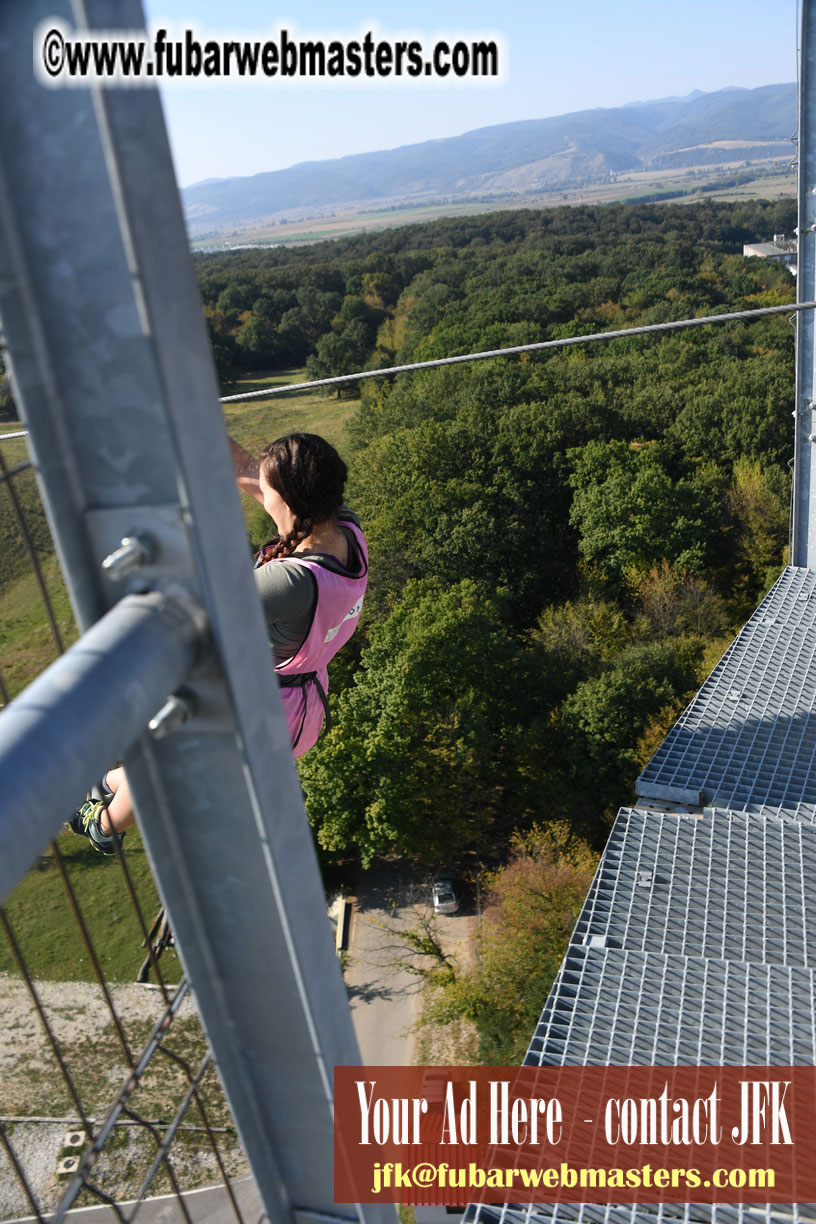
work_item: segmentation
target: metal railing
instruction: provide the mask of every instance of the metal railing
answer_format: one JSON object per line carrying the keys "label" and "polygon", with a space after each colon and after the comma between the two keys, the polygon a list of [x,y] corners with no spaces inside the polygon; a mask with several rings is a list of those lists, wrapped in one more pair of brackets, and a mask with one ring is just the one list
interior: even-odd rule
{"label": "metal railing", "polygon": [[[7,580],[12,570],[19,571],[27,566],[36,584],[50,637],[50,651],[47,647],[43,658],[49,662],[63,652],[66,631],[65,625],[61,629],[54,609],[53,602],[24,509],[24,499],[17,486],[25,481],[29,495],[34,487],[32,463],[27,454],[13,463],[7,463],[3,445],[8,446],[6,439],[12,431],[0,434],[0,484],[5,500],[4,505],[0,505],[0,527],[7,526],[3,563],[3,575]],[[6,678],[0,658],[0,708],[8,704],[14,692],[19,691],[32,676],[26,667],[11,680]],[[14,526],[17,530],[19,542],[15,548],[11,541],[11,530]],[[10,562],[10,547],[16,555],[16,565]],[[18,443],[16,450],[24,450],[24,444]],[[15,440],[22,436],[14,430],[13,436]],[[36,505],[42,515],[42,511],[37,497]]]}
{"label": "metal railing", "polygon": [[[84,897],[72,874],[72,860],[96,857],[89,846],[67,849],[62,838],[38,862],[50,877],[49,902],[61,919],[50,923],[70,961],[82,947],[88,967],[76,1007],[79,1029],[106,1034],[104,1078],[110,1081],[121,1067],[121,1085],[101,1115],[93,1070],[97,1055],[60,1036],[65,991],[75,995],[78,985],[38,981],[13,916],[0,909],[0,928],[20,983],[6,979],[3,1002],[6,1018],[0,1045],[0,1095],[6,1115],[0,1117],[0,1169],[5,1162],[11,1177],[0,1176],[0,1217],[7,1218],[30,1212],[39,1222],[55,1211],[58,1219],[74,1204],[94,1202],[106,1203],[120,1220],[130,1220],[162,1173],[185,1221],[191,1218],[181,1187],[202,1183],[201,1165],[222,1186],[221,1201],[232,1217],[247,1224],[259,1215],[245,1173],[245,1160],[195,1012],[188,981],[167,982],[160,960],[160,949],[145,916],[145,889],[137,886],[129,865],[130,853],[117,852],[123,902],[131,911],[133,977],[140,960],[155,983],[139,1009],[142,1027],[149,1015],[150,1033],[139,1039],[117,1005],[123,984],[110,982],[84,912],[95,897]],[[44,568],[53,568],[53,545],[36,548],[35,535],[42,537],[41,508],[32,477],[32,461],[26,457],[7,462],[3,451],[11,448],[7,432],[0,432],[0,520],[4,525],[4,573],[11,576],[2,595],[13,600],[14,588],[36,586],[37,612],[27,616],[26,639],[41,634],[48,638],[32,659],[15,668],[13,681],[4,680],[4,652],[0,649],[0,691],[4,704],[49,662],[63,653],[75,627],[56,611]],[[27,1056],[33,1049],[57,1071],[58,1086],[48,1083],[47,1100],[63,1099],[64,1113],[42,1116],[36,1076],[15,1065],[20,1026],[37,1025],[41,1037],[24,1043]],[[103,1159],[115,1127],[131,1129],[130,1150],[136,1149],[142,1170],[126,1208],[116,1202],[134,1160]],[[162,1081],[161,1102],[170,1118],[145,1117],[139,1097],[156,1098],[148,1080],[154,1063],[163,1063],[177,1074],[152,1073]],[[237,1189],[246,1201],[243,1214],[226,1163],[245,1175]],[[182,1137],[189,1141],[177,1169],[172,1151]],[[24,1099],[27,1112],[8,1114],[8,1102]],[[194,1032],[180,1035],[173,1021],[183,1013],[187,1028]],[[192,1046],[206,1047],[194,1064],[191,1057]],[[148,1144],[133,1143],[135,1130],[145,1136]]]}

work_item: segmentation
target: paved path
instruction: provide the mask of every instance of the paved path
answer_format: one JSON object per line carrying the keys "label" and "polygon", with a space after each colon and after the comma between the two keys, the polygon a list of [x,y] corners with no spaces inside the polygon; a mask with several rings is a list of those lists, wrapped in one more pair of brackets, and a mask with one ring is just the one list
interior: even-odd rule
{"label": "paved path", "polygon": [[[430,885],[411,879],[404,864],[378,864],[361,875],[350,930],[347,968],[344,975],[348,986],[353,1021],[364,1065],[410,1065],[414,1062],[412,1028],[418,1016],[424,980],[395,963],[410,960],[410,951],[394,932],[418,926],[421,917],[429,913],[431,898]],[[467,909],[458,915],[437,917],[435,926],[436,934],[446,952],[466,961],[475,920]]]}
{"label": "paved path", "polygon": [[[236,1216],[223,1185],[183,1192],[187,1217],[195,1224],[236,1224]],[[138,1212],[139,1224],[187,1224],[176,1195],[164,1195],[140,1201]],[[269,1224],[269,1218],[262,1209],[254,1181],[250,1175],[232,1180],[231,1186],[245,1224]],[[122,1218],[107,1205],[70,1210],[65,1217],[72,1224],[117,1224]],[[137,1204],[133,1202],[119,1202],[119,1208],[128,1216]],[[37,1224],[36,1217],[23,1217],[9,1224]]]}
{"label": "paved path", "polygon": [[[400,968],[394,961],[404,953],[404,946],[391,931],[415,925],[417,918],[415,906],[428,896],[427,890],[413,887],[399,864],[379,864],[361,875],[349,933],[348,963],[345,973],[353,1019],[363,1063],[367,1065],[403,1065],[411,1063],[411,1029],[416,1016],[423,983],[421,978]],[[392,929],[383,931],[382,924]]]}

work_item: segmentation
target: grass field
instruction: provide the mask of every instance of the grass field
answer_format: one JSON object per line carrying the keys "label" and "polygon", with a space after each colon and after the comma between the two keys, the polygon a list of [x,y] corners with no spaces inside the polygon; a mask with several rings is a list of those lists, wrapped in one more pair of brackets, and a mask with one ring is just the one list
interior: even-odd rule
{"label": "grass field", "polygon": [[[246,402],[223,405],[227,432],[253,455],[258,455],[265,445],[276,438],[291,432],[311,432],[320,434],[343,453],[344,447],[344,428],[358,401],[348,398],[338,399],[336,395],[318,391],[275,396]],[[274,532],[271,522],[260,505],[247,496],[242,496],[244,515],[253,549],[259,548]],[[298,383],[305,380],[305,370],[300,369],[282,371],[238,381],[234,393],[255,391]]]}
{"label": "grass field", "polygon": [[[252,453],[257,453],[266,443],[286,433],[299,431],[319,433],[340,450],[344,447],[344,425],[356,408],[357,401],[349,398],[338,399],[336,394],[318,390],[288,395],[276,395],[248,402],[223,405],[227,431]],[[303,369],[287,370],[240,380],[235,386],[235,393],[249,392],[286,386],[303,382],[306,376]]]}
{"label": "grass field", "polygon": [[[56,658],[58,652],[49,622],[46,617],[39,588],[33,573],[25,573],[0,591],[0,669],[5,687],[10,697],[15,696]],[[75,623],[56,557],[53,552],[41,559],[42,572],[63,644],[66,648],[76,637]]]}
{"label": "grass field", "polygon": [[[0,673],[7,695],[15,696],[52,661],[58,652],[44,609],[42,598],[20,530],[15,506],[9,491],[15,494],[42,570],[42,574],[64,645],[70,644],[75,635],[74,622],[63,580],[54,553],[52,541],[32,469],[19,472],[0,484],[0,609]],[[5,472],[11,472],[29,459],[26,438],[3,440],[6,435],[20,432],[21,424],[4,422],[0,427],[0,454]]]}
{"label": "grass field", "polygon": [[[69,909],[53,854],[48,850],[17,888],[5,907],[34,977],[63,981],[93,979],[93,970]],[[58,840],[107,977],[112,981],[132,981],[146,952],[140,947],[141,933],[127,897],[118,864],[97,854],[84,840],[66,832]],[[18,692],[47,666],[57,654],[39,594],[12,513],[0,518],[0,546],[6,567],[12,549],[18,572],[0,591],[0,671],[10,695]],[[317,432],[342,449],[345,422],[355,409],[356,401],[327,394],[306,393],[224,406],[227,431],[254,455],[274,438],[291,431]],[[60,629],[68,644],[75,635],[69,601],[50,542],[32,475],[28,473],[16,482],[27,518],[38,524],[38,552]],[[139,834],[134,830],[128,834],[125,853],[148,923],[156,913],[159,903]],[[235,391],[263,389],[303,381],[304,370],[290,370],[239,381]],[[272,535],[271,522],[256,503],[244,497],[248,528],[255,543]],[[24,439],[2,443],[2,434],[20,426],[0,428],[0,445],[7,466],[21,462],[27,453]],[[5,940],[0,938],[0,971],[17,972]],[[178,972],[172,951],[166,953],[169,981]],[[54,825],[72,813],[54,813]],[[0,485],[0,506],[8,499]]]}
{"label": "grass field", "polygon": [[[21,462],[29,454],[25,438],[18,438],[12,437],[7,441],[3,443],[3,457],[8,466]],[[0,427],[0,442],[4,437],[22,432],[24,427],[18,422],[1,422]]]}
{"label": "grass field", "polygon": [[[3,907],[20,946],[30,973],[34,978],[56,981],[95,980],[94,968],[79,931],[53,851],[49,847]],[[119,863],[96,852],[86,840],[66,831],[58,836],[57,843],[105,977],[111,981],[133,981],[145,957],[141,928],[130,901]],[[148,929],[161,906],[138,830],[131,830],[126,834],[125,849],[128,868]],[[161,957],[162,972],[169,982],[179,981],[180,971],[174,951],[168,948]],[[0,972],[17,973],[17,966],[7,940],[0,941]]]}

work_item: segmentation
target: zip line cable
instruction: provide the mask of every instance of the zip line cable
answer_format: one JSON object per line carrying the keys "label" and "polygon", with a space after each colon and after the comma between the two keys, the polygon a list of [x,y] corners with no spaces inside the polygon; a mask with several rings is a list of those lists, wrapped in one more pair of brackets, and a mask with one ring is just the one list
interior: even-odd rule
{"label": "zip line cable", "polygon": [[[412,371],[523,353],[688,328],[701,325],[749,319],[788,312],[795,312],[816,308],[816,300],[699,317],[545,341],[481,352],[461,355],[360,372],[220,397],[221,404],[268,398],[286,393],[301,392],[319,387]],[[0,440],[27,436],[28,430],[6,434],[0,433]]]}
{"label": "zip line cable", "polygon": [[686,328],[707,324],[754,318],[768,315],[816,308],[816,302],[809,301],[681,320],[571,337],[443,358],[315,380],[221,397],[221,404],[263,398],[369,378],[388,376],[403,372],[432,368],[502,356],[537,351],[593,342]]}

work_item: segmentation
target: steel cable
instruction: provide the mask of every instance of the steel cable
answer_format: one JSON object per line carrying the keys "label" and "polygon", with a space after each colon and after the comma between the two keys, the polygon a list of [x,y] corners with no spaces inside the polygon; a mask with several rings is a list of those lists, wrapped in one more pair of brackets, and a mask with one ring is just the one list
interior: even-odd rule
{"label": "steel cable", "polygon": [[523,353],[682,329],[702,325],[749,319],[793,311],[816,308],[816,301],[803,302],[693,318],[544,341],[480,352],[460,355],[343,375],[221,397],[221,404],[267,398],[290,392],[298,392],[370,378],[390,376],[400,373]]}

